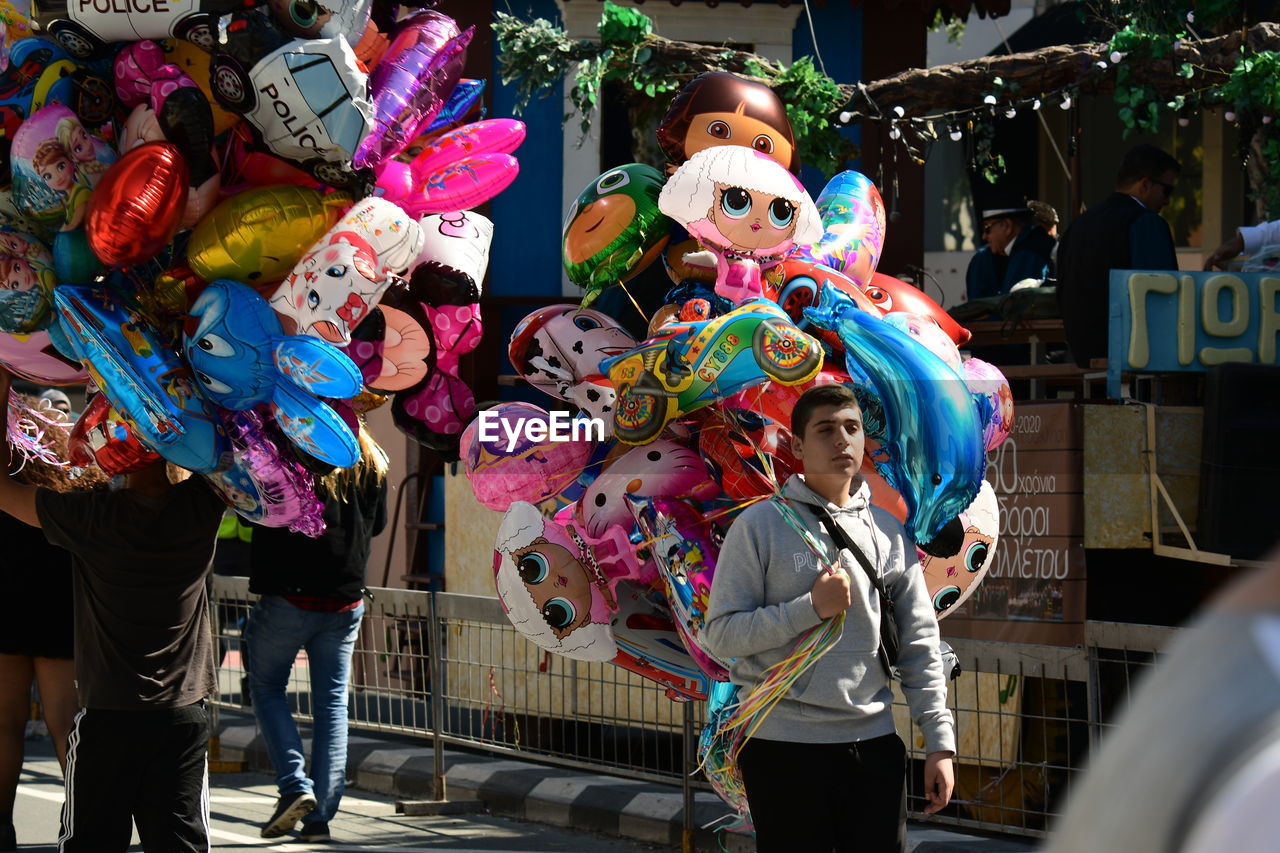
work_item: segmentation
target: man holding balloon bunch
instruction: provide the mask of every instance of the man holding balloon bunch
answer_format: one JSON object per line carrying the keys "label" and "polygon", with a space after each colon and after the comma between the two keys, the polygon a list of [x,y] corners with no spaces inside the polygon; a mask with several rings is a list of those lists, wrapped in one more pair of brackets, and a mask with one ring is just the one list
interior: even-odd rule
{"label": "man holding balloon bunch", "polygon": [[703,639],[709,653],[732,661],[729,678],[746,693],[770,677],[772,669],[790,666],[798,639],[824,621],[844,617],[838,638],[765,714],[737,757],[760,853],[892,852],[904,850],[906,749],[896,732],[892,713],[891,666],[882,643],[882,608],[888,606],[896,622],[898,677],[928,752],[924,767],[925,813],[934,813],[948,805],[954,782],[952,763],[956,739],[939,646],[939,631],[913,545],[892,515],[870,505],[870,487],[858,473],[865,452],[862,413],[854,393],[842,384],[813,387],[798,399],[791,416],[794,454],[805,470],[787,481],[780,500],[759,502],[745,510],[730,528],[717,562]]}
{"label": "man holding balloon bunch", "polygon": [[[127,487],[110,491],[60,493],[0,476],[0,510],[42,531],[48,541],[72,553],[76,680],[81,706],[69,739],[65,801],[58,850],[67,853],[123,853],[129,846],[134,822],[146,850],[205,852],[209,849],[207,751],[209,728],[205,700],[215,687],[206,581],[225,504],[199,476],[172,484],[162,459],[128,475]],[[7,435],[11,372],[0,366],[0,433]],[[0,437],[0,470],[9,471],[10,445]]]}

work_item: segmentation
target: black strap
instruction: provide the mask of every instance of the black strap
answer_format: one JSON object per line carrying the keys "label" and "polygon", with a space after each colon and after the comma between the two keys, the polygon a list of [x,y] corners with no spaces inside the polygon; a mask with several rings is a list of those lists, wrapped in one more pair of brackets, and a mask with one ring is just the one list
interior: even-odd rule
{"label": "black strap", "polygon": [[895,676],[895,669],[900,653],[900,639],[894,611],[894,602],[888,595],[883,581],[860,548],[854,543],[849,535],[834,519],[824,506],[807,504],[814,512],[820,523],[825,525],[838,550],[849,550],[863,569],[878,594],[881,606],[879,631],[880,642],[877,654],[886,676],[892,680]]}
{"label": "black strap", "polygon": [[837,546],[838,550],[847,550],[851,552],[868,577],[881,598],[882,603],[893,609],[893,601],[888,595],[882,580],[861,549],[856,545],[848,534],[834,519],[826,507],[815,505],[807,505],[812,508]]}

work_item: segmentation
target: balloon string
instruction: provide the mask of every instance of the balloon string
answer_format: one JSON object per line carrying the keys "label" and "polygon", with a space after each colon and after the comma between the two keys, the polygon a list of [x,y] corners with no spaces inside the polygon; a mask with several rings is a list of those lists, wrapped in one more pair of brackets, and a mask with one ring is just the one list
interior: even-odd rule
{"label": "balloon string", "polygon": [[618,284],[631,302],[637,311],[647,324],[651,323],[651,318],[643,311],[634,296],[631,294],[624,281],[619,280]]}

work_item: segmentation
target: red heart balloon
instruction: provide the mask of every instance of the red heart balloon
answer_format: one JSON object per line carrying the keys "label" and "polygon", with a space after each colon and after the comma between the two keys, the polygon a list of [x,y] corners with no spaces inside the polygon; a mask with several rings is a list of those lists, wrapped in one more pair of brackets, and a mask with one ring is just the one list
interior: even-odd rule
{"label": "red heart balloon", "polygon": [[89,203],[85,227],[90,248],[101,261],[112,266],[130,266],[152,258],[170,242],[180,223],[185,208],[189,185],[189,170],[178,148],[170,143],[154,141],[139,146],[125,153],[102,177]]}

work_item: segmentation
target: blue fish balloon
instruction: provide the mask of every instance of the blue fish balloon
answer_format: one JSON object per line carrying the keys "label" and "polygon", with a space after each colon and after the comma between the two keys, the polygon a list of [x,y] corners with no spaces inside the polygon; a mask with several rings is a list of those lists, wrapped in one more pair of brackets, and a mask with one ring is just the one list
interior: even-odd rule
{"label": "blue fish balloon", "polygon": [[900,493],[907,507],[906,530],[911,539],[922,546],[935,538],[947,523],[958,516],[977,496],[986,466],[980,405],[955,370],[905,332],[865,312],[835,286],[822,287],[816,307],[804,309],[805,316],[821,328],[835,332],[845,348],[849,375],[865,378],[883,407],[888,463],[881,468],[890,484]]}

